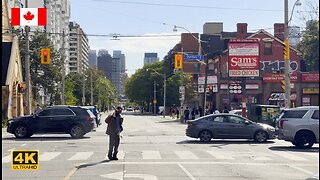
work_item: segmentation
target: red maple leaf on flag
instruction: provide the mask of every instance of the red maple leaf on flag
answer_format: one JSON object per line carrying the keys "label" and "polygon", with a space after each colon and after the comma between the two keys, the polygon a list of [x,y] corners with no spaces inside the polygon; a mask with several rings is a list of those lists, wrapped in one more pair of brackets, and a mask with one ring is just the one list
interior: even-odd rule
{"label": "red maple leaf on flag", "polygon": [[33,13],[32,15],[30,11],[28,11],[23,17],[27,20],[32,20],[34,17]]}

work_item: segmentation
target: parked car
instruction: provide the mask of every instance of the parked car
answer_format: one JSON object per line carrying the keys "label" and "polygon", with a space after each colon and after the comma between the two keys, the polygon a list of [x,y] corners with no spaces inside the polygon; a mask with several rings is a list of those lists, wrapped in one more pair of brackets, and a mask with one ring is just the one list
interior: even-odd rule
{"label": "parked car", "polygon": [[131,107],[127,107],[126,110],[126,111],[131,112],[135,110]]}
{"label": "parked car", "polygon": [[95,118],[91,111],[81,107],[71,106],[50,106],[45,108],[37,114],[26,116],[17,117],[9,120],[7,125],[7,132],[14,134],[16,138],[25,138],[30,137],[34,134],[41,133],[63,133],[70,134],[74,138],[79,138],[89,132],[93,130]]}
{"label": "parked car", "polygon": [[277,131],[278,139],[280,139],[291,142],[294,145],[300,148],[311,148],[315,143],[319,143],[319,106],[304,106],[300,107],[288,109],[284,109],[282,113],[277,121]]}
{"label": "parked car", "polygon": [[[97,114],[97,115],[95,123],[95,127],[99,127],[97,126],[101,125],[101,114],[96,108]],[[93,115],[95,114],[94,111],[94,106],[82,106],[82,107],[87,109],[91,111]]]}
{"label": "parked car", "polygon": [[206,142],[211,141],[212,137],[214,139],[253,139],[258,142],[264,142],[270,139],[275,139],[275,128],[269,125],[265,124],[257,123],[249,120],[238,115],[226,113],[221,113],[219,114],[213,114],[202,117],[192,120],[187,121],[188,125],[186,131],[186,135],[193,138],[200,138],[200,140]]}

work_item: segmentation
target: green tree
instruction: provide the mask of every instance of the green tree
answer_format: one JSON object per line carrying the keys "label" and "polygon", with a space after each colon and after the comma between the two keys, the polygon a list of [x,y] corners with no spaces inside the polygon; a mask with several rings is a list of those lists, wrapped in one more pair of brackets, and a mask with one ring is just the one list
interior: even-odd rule
{"label": "green tree", "polygon": [[[141,69],[139,69],[136,73],[131,76],[125,85],[125,93],[130,101],[140,105],[141,106],[146,106],[152,102],[153,98],[154,86],[155,81],[157,85],[157,105],[163,105],[163,76],[156,73],[152,70],[147,71],[148,68],[151,68],[157,71],[158,73],[163,74],[164,60],[153,64],[146,65]],[[179,93],[179,87],[181,84],[181,74],[178,72],[166,80],[166,86],[167,84],[166,91],[166,106],[180,106]],[[191,76],[184,74],[183,79],[183,83],[186,88],[186,99],[190,100],[194,98],[194,94],[192,85]]]}
{"label": "green tree", "polygon": [[306,69],[308,71],[319,71],[319,20],[309,20],[307,24],[306,30],[303,35],[302,40],[298,45],[298,49],[302,54],[304,61],[305,59]]}
{"label": "green tree", "polygon": [[[35,101],[40,101],[40,96],[39,91],[42,90],[44,91],[45,97],[49,97],[51,103],[59,104],[61,101],[59,92],[62,92],[58,88],[58,84],[62,84],[61,83],[62,61],[60,55],[54,48],[52,42],[48,38],[46,33],[37,31],[31,33],[30,38],[29,46],[30,64],[30,74],[32,89],[32,94]],[[49,47],[51,51],[50,55],[51,63],[48,65],[44,65],[40,63],[41,55],[41,48],[45,48]],[[26,56],[26,46],[25,48],[26,40],[24,34],[20,34],[19,38],[20,54],[22,60],[24,60]],[[25,76],[25,63],[22,63],[23,73],[24,78]]]}

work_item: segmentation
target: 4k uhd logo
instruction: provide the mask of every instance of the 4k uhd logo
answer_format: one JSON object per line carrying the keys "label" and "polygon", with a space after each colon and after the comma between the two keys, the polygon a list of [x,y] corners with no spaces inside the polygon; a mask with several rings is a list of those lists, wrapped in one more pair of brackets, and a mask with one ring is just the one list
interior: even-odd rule
{"label": "4k uhd logo", "polygon": [[39,150],[13,150],[11,151],[12,157],[12,170],[38,170],[39,168]]}

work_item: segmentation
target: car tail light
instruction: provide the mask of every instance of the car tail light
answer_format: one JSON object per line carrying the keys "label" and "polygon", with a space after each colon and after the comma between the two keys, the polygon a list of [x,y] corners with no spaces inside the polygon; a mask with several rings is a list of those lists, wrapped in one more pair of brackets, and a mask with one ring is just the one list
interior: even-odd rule
{"label": "car tail light", "polygon": [[284,122],[288,120],[280,120],[279,123],[279,128],[283,129],[284,127]]}
{"label": "car tail light", "polygon": [[86,120],[89,121],[94,121],[95,119],[89,116],[87,116]]}

